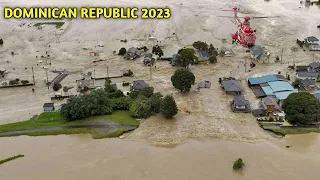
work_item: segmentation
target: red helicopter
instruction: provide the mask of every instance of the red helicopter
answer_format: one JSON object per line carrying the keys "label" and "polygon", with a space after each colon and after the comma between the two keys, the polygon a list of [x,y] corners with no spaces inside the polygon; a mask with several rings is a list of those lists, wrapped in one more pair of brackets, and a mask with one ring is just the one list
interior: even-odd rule
{"label": "red helicopter", "polygon": [[[233,41],[231,42],[234,43],[239,43],[243,46],[246,47],[251,48],[254,46],[255,46],[256,35],[255,34],[256,30],[253,30],[250,25],[251,16],[246,16],[244,17],[244,21],[242,22],[237,15],[237,14],[240,9],[236,7],[232,9],[234,10],[223,10],[226,11],[233,11],[234,13],[234,17],[236,20],[238,24],[238,28],[239,28],[237,32],[231,35]],[[261,16],[259,17],[251,17],[254,18],[269,18],[271,17]],[[225,16],[218,16],[221,17],[227,17]],[[275,16],[273,17],[277,17],[279,16]]]}

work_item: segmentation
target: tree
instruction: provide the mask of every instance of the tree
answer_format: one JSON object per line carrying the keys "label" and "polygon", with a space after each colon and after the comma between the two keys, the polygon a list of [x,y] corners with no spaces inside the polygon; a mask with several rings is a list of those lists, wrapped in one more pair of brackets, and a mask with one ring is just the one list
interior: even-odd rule
{"label": "tree", "polygon": [[62,105],[61,110],[61,114],[62,118],[66,121],[70,121],[77,120],[89,117],[95,115],[103,115],[112,113],[114,105],[113,101],[112,101],[108,98],[107,94],[104,90],[100,89],[99,90],[95,90],[91,92],[92,93],[88,95],[86,94],[81,96],[73,97],[67,101],[67,103]]}
{"label": "tree", "polygon": [[160,108],[162,100],[162,96],[163,97],[161,93],[158,92],[154,94],[150,97],[151,107],[152,112],[157,113],[161,112],[160,111]]}
{"label": "tree", "polygon": [[10,80],[9,83],[9,85],[16,85],[18,82],[15,80]]}
{"label": "tree", "polygon": [[109,93],[114,92],[117,90],[116,86],[115,86],[111,84],[111,80],[107,79],[105,82],[105,91]]}
{"label": "tree", "polygon": [[133,99],[135,99],[139,96],[144,96],[148,98],[152,96],[154,93],[154,88],[152,87],[146,87],[140,90],[135,90],[130,93],[130,97]]}
{"label": "tree", "polygon": [[144,96],[139,96],[130,106],[130,110],[129,108],[130,115],[136,118],[146,118],[150,116],[151,116],[152,113],[151,108],[151,104],[149,99]]}
{"label": "tree", "polygon": [[301,82],[301,79],[297,79],[299,78],[295,79],[295,81],[291,84],[296,88],[298,88]]}
{"label": "tree", "polygon": [[117,91],[108,93],[108,97],[112,99],[115,98],[123,97],[124,95],[124,93],[120,90],[115,90]]}
{"label": "tree", "polygon": [[4,44],[3,43],[3,39],[0,39],[0,45]]}
{"label": "tree", "polygon": [[126,48],[122,47],[119,51],[118,55],[125,55],[126,53]]}
{"label": "tree", "polygon": [[131,103],[132,105],[133,100],[129,97],[128,96],[126,97],[121,97],[112,99],[114,107],[113,105],[113,109],[122,110],[129,110]]}
{"label": "tree", "polygon": [[195,77],[193,73],[188,70],[184,69],[180,69],[176,70],[175,74],[171,77],[171,81],[173,85],[176,89],[178,89],[182,92],[189,92],[191,88],[192,84],[193,86],[195,82]]}
{"label": "tree", "polygon": [[213,56],[210,56],[209,61],[212,63],[217,63],[217,59],[215,55],[211,55]]}
{"label": "tree", "polygon": [[286,115],[286,118],[291,124],[296,125],[305,125],[312,124],[318,122],[320,122],[320,103],[318,99],[317,99],[311,94],[307,92],[300,92],[298,93],[293,93],[288,96],[287,99],[285,99],[282,107]]}
{"label": "tree", "polygon": [[191,48],[186,48],[181,50],[178,57],[177,58],[177,63],[186,68],[187,69],[190,64],[192,64],[192,66],[197,59],[198,59],[196,55],[195,54],[195,50]]}
{"label": "tree", "polygon": [[63,86],[59,83],[54,83],[53,86],[53,90],[56,91],[60,90],[62,87]]}
{"label": "tree", "polygon": [[203,51],[207,51],[208,49],[208,44],[204,43],[206,42],[197,41],[193,43],[193,47],[198,50]]}
{"label": "tree", "polygon": [[27,80],[21,80],[21,83],[24,85],[30,82]]}
{"label": "tree", "polygon": [[241,158],[239,158],[235,160],[233,165],[233,169],[236,170],[242,169],[245,165],[245,164]]}
{"label": "tree", "polygon": [[173,97],[171,96],[166,96],[162,101],[160,107],[160,113],[166,118],[171,118],[178,113],[178,109],[175,101]]}
{"label": "tree", "polygon": [[218,55],[218,52],[217,51],[211,43],[209,46],[209,47],[208,51],[211,56],[213,55],[216,56]]}
{"label": "tree", "polygon": [[21,79],[17,78],[14,80],[18,83],[20,80]]}

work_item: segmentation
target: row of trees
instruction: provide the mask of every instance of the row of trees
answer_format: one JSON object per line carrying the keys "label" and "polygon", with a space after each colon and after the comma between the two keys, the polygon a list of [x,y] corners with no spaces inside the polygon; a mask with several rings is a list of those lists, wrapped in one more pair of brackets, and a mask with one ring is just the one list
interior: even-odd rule
{"label": "row of trees", "polygon": [[175,101],[172,96],[167,96],[163,97],[160,92],[154,93],[154,87],[147,87],[141,90],[134,91],[129,94],[129,96],[125,96],[123,92],[112,85],[110,80],[107,80],[105,84],[105,89],[93,90],[90,94],[86,94],[76,97],[69,99],[67,103],[62,105],[61,110],[61,114],[63,118],[67,121],[71,121],[85,118],[96,115],[103,115],[112,113],[115,110],[128,110],[133,117],[138,118],[146,118],[156,114],[160,113],[167,118],[171,118],[178,113],[178,109]]}

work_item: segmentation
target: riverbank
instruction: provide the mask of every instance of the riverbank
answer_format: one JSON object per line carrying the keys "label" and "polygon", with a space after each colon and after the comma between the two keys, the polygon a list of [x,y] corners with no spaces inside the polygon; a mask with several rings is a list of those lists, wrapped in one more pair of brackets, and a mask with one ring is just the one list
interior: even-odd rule
{"label": "riverbank", "polygon": [[316,133],[320,133],[320,131],[319,127],[313,126],[306,126],[304,127],[300,126],[284,125],[282,125],[286,123],[272,122],[259,122],[259,126],[260,125],[262,129],[269,131],[277,135],[284,136],[288,135],[301,134]]}
{"label": "riverbank", "polygon": [[43,113],[35,120],[30,120],[14,123],[0,125],[0,137],[15,136],[23,135],[36,136],[56,135],[63,134],[84,134],[88,133],[92,135],[92,137],[96,139],[112,137],[117,137],[121,135],[125,132],[133,130],[139,126],[139,121],[131,117],[128,111],[116,111],[109,115],[100,116],[96,116],[80,120],[68,122],[63,121],[60,116],[60,112],[55,112]]}

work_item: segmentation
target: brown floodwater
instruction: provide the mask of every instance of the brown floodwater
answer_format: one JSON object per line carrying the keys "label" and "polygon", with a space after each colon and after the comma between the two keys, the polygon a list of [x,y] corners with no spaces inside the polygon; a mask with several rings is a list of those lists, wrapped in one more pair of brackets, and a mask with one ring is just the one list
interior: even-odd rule
{"label": "brown floodwater", "polygon": [[[48,180],[65,179],[71,179],[84,180],[88,179],[103,180],[107,179],[118,180],[128,179],[133,180],[151,179],[160,180],[183,180],[229,179],[250,179],[254,180],[285,179],[297,180],[306,179],[317,179],[320,160],[320,136],[315,134],[289,136],[280,140],[253,143],[228,141],[219,139],[198,139],[173,147],[158,147],[150,145],[143,141],[135,141],[116,139],[93,140],[87,135],[65,136],[31,137],[23,136],[19,137],[1,138],[0,159],[24,153],[25,157],[1,165],[0,170],[1,180],[23,179],[27,180],[44,179]],[[241,173],[232,171],[232,161],[240,157],[247,163],[245,168]],[[291,148],[285,148],[287,144]]]}

